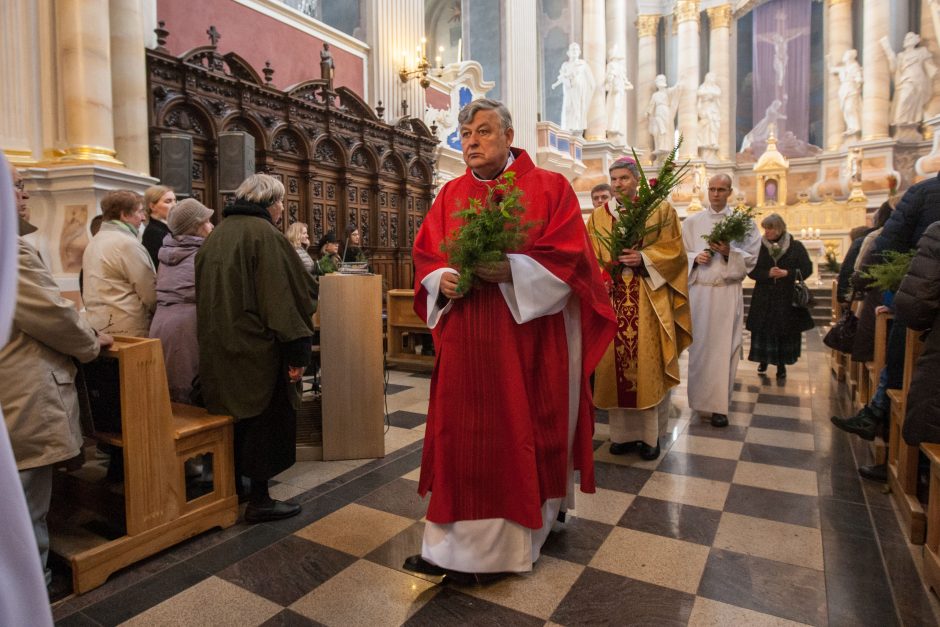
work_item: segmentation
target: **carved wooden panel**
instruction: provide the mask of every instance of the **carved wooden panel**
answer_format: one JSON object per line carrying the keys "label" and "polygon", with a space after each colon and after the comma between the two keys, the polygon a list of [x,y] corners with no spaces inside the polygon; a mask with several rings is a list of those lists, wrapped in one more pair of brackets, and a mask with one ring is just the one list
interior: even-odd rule
{"label": "carved wooden panel", "polygon": [[308,223],[312,242],[331,229],[342,239],[347,223],[357,223],[375,271],[383,275],[386,288],[412,287],[411,245],[431,199],[435,138],[420,120],[408,118],[393,126],[381,121],[360,97],[343,86],[333,91],[324,79],[311,79],[285,92],[271,87],[247,62],[234,52],[220,55],[212,43],[175,58],[161,49],[147,50],[149,109],[152,145],[152,172],[158,172],[161,133],[179,133],[193,136],[193,195],[218,211],[234,200],[218,193],[218,132],[238,129],[254,136],[256,169],[276,176],[284,183],[286,192],[283,228],[297,220]]}

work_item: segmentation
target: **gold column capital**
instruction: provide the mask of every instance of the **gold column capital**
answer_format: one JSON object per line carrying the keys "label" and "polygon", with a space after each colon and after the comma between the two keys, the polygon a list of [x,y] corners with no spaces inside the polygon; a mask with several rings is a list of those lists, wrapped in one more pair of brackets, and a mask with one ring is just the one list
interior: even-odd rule
{"label": "gold column capital", "polygon": [[657,14],[647,14],[637,16],[637,28],[639,37],[655,37],[657,33],[658,25],[661,16]]}
{"label": "gold column capital", "polygon": [[826,0],[826,5],[830,8],[837,5],[850,3],[852,1],[850,0]]}
{"label": "gold column capital", "polygon": [[721,28],[730,28],[732,15],[732,8],[730,4],[723,5],[707,8],[706,10],[709,20],[710,29],[713,30]]}
{"label": "gold column capital", "polygon": [[675,7],[675,15],[679,23],[689,21],[698,21],[699,12],[699,0],[677,0]]}

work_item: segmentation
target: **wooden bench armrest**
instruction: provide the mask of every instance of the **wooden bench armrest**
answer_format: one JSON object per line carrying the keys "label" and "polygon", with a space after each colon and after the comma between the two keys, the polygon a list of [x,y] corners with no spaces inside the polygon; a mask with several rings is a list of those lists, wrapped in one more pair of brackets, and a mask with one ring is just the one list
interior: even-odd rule
{"label": "wooden bench armrest", "polygon": [[104,443],[123,448],[123,441],[120,433],[96,431],[92,438],[99,442]]}
{"label": "wooden bench armrest", "polygon": [[891,402],[899,404],[903,401],[903,395],[901,390],[895,389],[887,389],[887,395]]}
{"label": "wooden bench armrest", "polygon": [[204,408],[178,403],[172,403],[174,438],[176,440],[189,436],[204,430],[218,428],[233,422],[232,416],[209,414]]}
{"label": "wooden bench armrest", "polygon": [[928,443],[923,443],[919,446],[932,465],[940,465],[940,444]]}

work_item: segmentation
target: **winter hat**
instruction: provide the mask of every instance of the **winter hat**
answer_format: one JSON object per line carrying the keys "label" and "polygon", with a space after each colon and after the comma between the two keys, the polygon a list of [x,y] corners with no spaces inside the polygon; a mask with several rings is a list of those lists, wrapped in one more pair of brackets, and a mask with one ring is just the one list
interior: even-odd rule
{"label": "winter hat", "polygon": [[214,212],[195,199],[188,198],[181,201],[172,207],[168,215],[167,223],[171,233],[175,236],[190,234],[201,224],[207,221],[213,216]]}
{"label": "winter hat", "polygon": [[336,236],[334,231],[328,231],[319,241],[317,247],[318,250],[322,250],[325,245],[329,243],[338,243],[338,240]]}

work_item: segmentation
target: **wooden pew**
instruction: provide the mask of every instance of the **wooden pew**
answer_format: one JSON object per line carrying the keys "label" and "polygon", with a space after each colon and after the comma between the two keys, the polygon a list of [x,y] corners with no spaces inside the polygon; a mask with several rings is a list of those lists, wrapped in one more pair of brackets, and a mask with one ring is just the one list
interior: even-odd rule
{"label": "wooden pew", "polygon": [[903,381],[901,390],[889,390],[888,395],[891,401],[888,453],[888,482],[894,499],[902,518],[904,530],[912,544],[923,544],[925,539],[926,521],[925,513],[916,495],[918,464],[918,448],[906,444],[901,434],[906,410],[906,400],[914,368],[923,348],[923,343],[920,337],[922,332],[908,329],[906,338]]}
{"label": "wooden pew", "polygon": [[[851,363],[850,355],[834,349],[830,349],[830,364],[833,374],[838,381],[845,381],[847,377],[847,373]],[[838,282],[833,279],[831,289],[831,308],[832,312],[830,326],[835,325],[840,318],[841,308],[838,298]]]}
{"label": "wooden pew", "polygon": [[920,447],[930,462],[930,483],[928,501],[928,510],[926,514],[926,540],[923,555],[923,575],[928,587],[932,588],[935,594],[940,595],[940,444],[925,444]]}
{"label": "wooden pew", "polygon": [[[886,360],[888,333],[888,323],[895,317],[889,312],[881,312],[876,315],[874,349],[874,356],[871,362],[865,362],[865,376],[867,376],[867,389],[863,397],[864,404],[870,402],[878,386],[881,372],[885,365]],[[870,447],[874,463],[878,464],[886,462],[887,451],[885,441],[879,436],[872,442]]]}
{"label": "wooden pew", "polygon": [[[229,527],[237,521],[238,505],[234,487],[233,422],[230,416],[210,415],[204,409],[170,402],[160,340],[119,336],[104,358],[118,360],[121,433],[96,433],[98,440],[121,448],[124,462],[123,495],[100,482],[88,484],[77,477],[81,474],[57,473],[53,507],[58,510],[50,517],[51,549],[71,562],[74,592],[83,593],[103,584],[112,573],[213,527]],[[205,493],[188,499],[184,464],[187,459],[211,453],[214,477],[211,488]],[[122,521],[126,534],[111,540],[76,523],[89,511],[120,529]]]}
{"label": "wooden pew", "polygon": [[[430,355],[420,355],[413,352],[414,343],[407,340],[405,336],[417,332],[430,333],[425,323],[413,312],[414,290],[410,289],[396,289],[387,291],[387,349],[386,358],[387,364],[416,367],[426,370],[433,368],[434,356]],[[408,348],[413,349],[409,353]]]}

